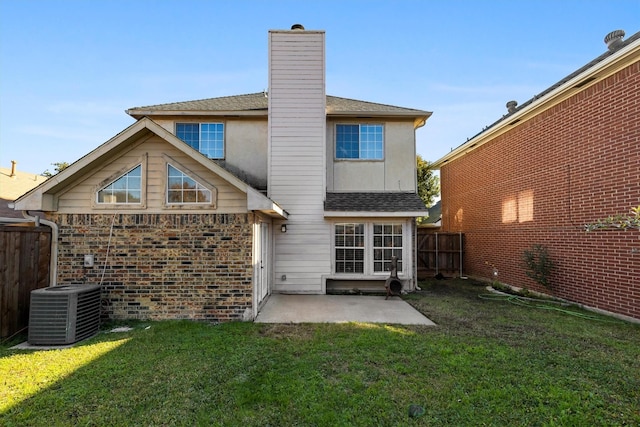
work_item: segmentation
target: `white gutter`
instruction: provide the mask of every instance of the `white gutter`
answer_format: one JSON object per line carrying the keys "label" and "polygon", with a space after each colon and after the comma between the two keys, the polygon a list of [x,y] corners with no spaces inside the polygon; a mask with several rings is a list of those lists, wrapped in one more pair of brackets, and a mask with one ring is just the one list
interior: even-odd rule
{"label": "white gutter", "polygon": [[[616,62],[620,61],[622,67],[634,62],[634,57],[640,47],[640,40],[634,40],[633,42],[589,68],[540,97],[535,97],[530,104],[514,113],[504,117],[491,127],[468,140],[464,143],[430,165],[433,169],[439,169],[448,162],[463,156],[510,129],[518,123],[522,123],[542,111],[549,109],[579,92],[613,74],[617,69],[610,71],[612,66],[615,67]],[[589,81],[589,77],[596,77]]]}
{"label": "white gutter", "polygon": [[27,211],[22,211],[23,217],[33,222],[38,226],[42,223],[43,224],[51,228],[52,232],[51,239],[50,271],[50,278],[49,285],[50,287],[57,286],[57,270],[58,248],[58,237],[59,233],[57,224],[53,222],[48,220],[42,219],[38,216],[30,216]]}

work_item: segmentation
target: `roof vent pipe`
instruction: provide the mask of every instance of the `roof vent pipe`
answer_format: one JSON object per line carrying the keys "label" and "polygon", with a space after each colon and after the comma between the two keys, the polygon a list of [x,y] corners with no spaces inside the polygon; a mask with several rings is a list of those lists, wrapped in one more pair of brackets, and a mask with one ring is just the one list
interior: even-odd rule
{"label": "roof vent pipe", "polygon": [[614,51],[618,49],[621,45],[623,41],[625,35],[625,31],[621,30],[616,30],[611,32],[605,36],[604,41],[607,45],[607,46],[610,51]]}
{"label": "roof vent pipe", "polygon": [[11,164],[12,164],[11,168],[11,172],[10,177],[15,177],[16,173],[16,166],[17,162],[15,160],[11,160]]}
{"label": "roof vent pipe", "polygon": [[291,26],[291,30],[299,30],[304,31],[305,29],[303,25],[301,24],[295,24]]}
{"label": "roof vent pipe", "polygon": [[508,102],[507,101],[506,105],[509,114],[511,114],[515,112],[518,104],[517,101],[513,100]]}

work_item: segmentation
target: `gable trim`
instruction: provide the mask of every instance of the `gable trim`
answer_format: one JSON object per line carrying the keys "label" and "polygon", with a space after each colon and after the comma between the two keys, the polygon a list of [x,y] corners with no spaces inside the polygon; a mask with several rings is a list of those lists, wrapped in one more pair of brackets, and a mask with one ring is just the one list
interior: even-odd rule
{"label": "gable trim", "polygon": [[284,211],[278,205],[257,191],[253,189],[246,183],[196,150],[186,144],[176,136],[149,118],[144,117],[133,124],[74,163],[64,170],[50,178],[40,185],[19,198],[14,203],[14,210],[32,210],[57,211],[54,194],[59,191],[64,191],[64,187],[72,183],[77,174],[88,173],[94,165],[119,146],[137,137],[142,136],[146,133],[152,133],[161,138],[186,155],[212,172],[243,193],[247,194],[248,198],[252,205],[269,206],[268,212],[274,211],[280,216]]}

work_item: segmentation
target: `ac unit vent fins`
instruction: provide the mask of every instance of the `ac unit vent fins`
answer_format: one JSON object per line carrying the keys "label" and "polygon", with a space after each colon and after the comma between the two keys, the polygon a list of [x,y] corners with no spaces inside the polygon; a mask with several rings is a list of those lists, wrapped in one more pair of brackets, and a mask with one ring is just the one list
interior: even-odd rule
{"label": "ac unit vent fins", "polygon": [[101,286],[97,285],[71,284],[38,289],[31,292],[29,321],[28,342],[34,345],[60,345],[71,344],[89,337],[97,333],[100,325],[100,308]]}

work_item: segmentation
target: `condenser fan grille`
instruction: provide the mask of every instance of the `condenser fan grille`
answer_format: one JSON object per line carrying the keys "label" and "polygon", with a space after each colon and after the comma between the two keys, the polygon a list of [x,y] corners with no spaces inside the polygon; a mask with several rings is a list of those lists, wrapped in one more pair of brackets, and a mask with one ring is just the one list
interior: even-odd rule
{"label": "condenser fan grille", "polygon": [[98,331],[100,324],[100,285],[94,285],[72,284],[39,289],[31,292],[31,300],[29,322],[28,343],[36,345],[53,345],[70,344],[92,336]]}

